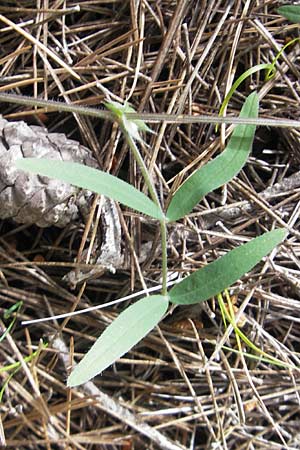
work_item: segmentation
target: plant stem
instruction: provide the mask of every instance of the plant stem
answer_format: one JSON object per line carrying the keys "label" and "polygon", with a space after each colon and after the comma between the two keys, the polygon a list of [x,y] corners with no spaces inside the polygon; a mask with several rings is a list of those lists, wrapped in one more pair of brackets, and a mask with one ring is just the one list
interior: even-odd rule
{"label": "plant stem", "polygon": [[[164,216],[164,214],[158,196],[147,168],[138,148],[134,140],[123,124],[119,121],[120,126],[125,136],[127,142],[131,150],[136,161],[139,166],[148,189],[150,196],[154,202],[160,209]],[[160,221],[161,237],[162,261],[162,295],[167,296],[167,231],[166,218]]]}
{"label": "plant stem", "polygon": [[9,94],[0,92],[0,101],[3,102],[12,103],[27,106],[25,107],[31,106],[44,108],[48,112],[56,112],[54,111],[76,113],[92,117],[96,117],[102,119],[106,119],[111,121],[115,120],[115,115],[111,112],[104,109],[99,109],[76,105],[63,103],[58,101],[50,100],[37,99],[29,96],[25,96],[14,94]]}
{"label": "plant stem", "polygon": [[[139,166],[152,199],[164,215],[158,196],[146,166],[137,146],[134,140],[120,119],[117,115],[109,111],[69,104],[48,100],[44,100],[12,94],[0,93],[0,101],[7,102],[11,102],[23,105],[37,106],[47,108],[48,111],[55,110],[63,111],[67,112],[80,113],[84,115],[92,116],[103,119],[107,119],[112,121],[116,120],[124,133],[126,140],[131,150],[136,161]],[[162,243],[162,295],[167,295],[167,232],[166,219],[160,221]],[[137,119],[140,117],[137,114]]]}
{"label": "plant stem", "polygon": [[160,209],[163,213],[161,206],[158,196],[153,184],[147,168],[138,148],[134,140],[123,125],[121,123],[120,125],[125,136],[127,142],[132,152],[135,159],[138,164],[141,171],[149,192],[151,198],[154,202]]}
{"label": "plant stem", "polygon": [[160,222],[161,234],[161,241],[162,261],[162,287],[161,292],[163,296],[167,296],[167,275],[168,271],[167,262],[167,229],[166,220],[161,220]]}
{"label": "plant stem", "polygon": [[[158,113],[125,113],[127,120],[142,120],[148,123],[158,123],[163,122],[173,124],[197,124],[201,123],[208,124],[238,124],[290,128],[300,128],[300,121],[278,117],[274,119],[270,118],[246,118],[227,116],[229,117],[221,117],[217,115],[194,115]],[[47,112],[56,111],[61,111],[81,114],[92,117],[96,117],[101,119],[116,120],[115,116],[112,112],[95,108],[82,106],[74,104],[66,104],[59,101],[35,99],[31,97],[13,94],[9,94],[0,92],[0,102],[20,104],[27,106],[38,106],[46,109]]]}

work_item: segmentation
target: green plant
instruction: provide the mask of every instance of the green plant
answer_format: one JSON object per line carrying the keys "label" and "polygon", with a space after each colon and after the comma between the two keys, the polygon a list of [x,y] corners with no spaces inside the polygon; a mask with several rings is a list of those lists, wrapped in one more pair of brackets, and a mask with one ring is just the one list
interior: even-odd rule
{"label": "green plant", "polygon": [[[281,367],[285,367],[294,368],[293,366],[272,356],[265,352],[254,344],[241,330],[236,320],[233,302],[229,294],[227,288],[224,292],[224,296],[227,302],[225,305],[223,298],[223,296],[220,292],[217,296],[218,303],[222,314],[223,322],[226,328],[227,322],[228,321],[232,327],[235,333],[238,348],[238,352],[243,355],[253,359],[259,359],[274,365]],[[242,351],[241,340],[245,343],[253,353],[246,353]],[[223,346],[224,349],[228,349],[230,351],[234,351],[232,348],[228,348]]]}
{"label": "green plant", "polygon": [[286,5],[279,7],[277,10],[277,12],[292,22],[297,23],[299,23],[300,21],[300,5]]}
{"label": "green plant", "polygon": [[17,317],[17,314],[20,310],[23,304],[23,302],[22,301],[18,301],[8,309],[5,312],[3,316],[4,319],[6,320],[12,318],[11,322],[10,323],[7,327],[3,334],[0,337],[0,343],[4,340],[6,336],[11,330],[16,321]]}
{"label": "green plant", "polygon": [[[2,401],[3,395],[6,387],[15,374],[17,373],[22,366],[21,362],[19,361],[0,367],[0,373],[7,372],[11,372],[6,379],[0,389],[0,404]],[[24,363],[26,363],[30,362],[38,357],[41,351],[42,350],[47,348],[48,347],[48,343],[43,343],[43,341],[41,341],[38,349],[32,353],[28,356],[24,357]]]}
{"label": "green plant", "polygon": [[[107,173],[75,163],[38,159],[23,159],[16,162],[18,168],[46,176],[57,178],[75,185],[107,196],[159,221],[161,230],[162,264],[162,285],[161,294],[144,297],[122,312],[118,317],[103,333],[72,372],[68,379],[68,386],[76,386],[89,380],[101,372],[128,351],[159,323],[167,311],[169,303],[178,304],[191,304],[206,300],[218,294],[237,280],[254,266],[277,245],[284,239],[286,232],[281,228],[264,234],[243,245],[238,247],[184,279],[167,291],[167,224],[182,218],[192,210],[206,194],[231,180],[241,169],[245,163],[251,150],[256,126],[249,124],[241,124],[236,126],[225,150],[213,160],[193,173],[178,189],[171,200],[166,212],[162,208],[153,183],[137,145],[140,140],[139,131],[146,131],[147,127],[141,120],[129,119],[127,114],[134,111],[127,105],[121,105],[115,102],[109,102],[105,105],[113,113],[112,117],[116,120],[123,131],[127,142],[143,174],[151,199],[127,183]],[[240,118],[258,118],[258,96],[253,92],[246,100],[240,114]]]}
{"label": "green plant", "polygon": [[[234,83],[226,95],[223,101],[219,111],[219,116],[223,116],[223,114],[232,96],[237,89],[243,81],[253,74],[262,70],[266,70],[265,81],[268,81],[274,77],[276,73],[276,69],[275,67],[276,63],[281,56],[285,50],[287,48],[300,40],[300,38],[294,38],[286,44],[280,49],[271,63],[261,64],[256,65],[250,68],[241,74]],[[298,8],[299,20],[300,22],[300,7],[296,7]],[[216,130],[218,130],[218,125],[217,123]]]}

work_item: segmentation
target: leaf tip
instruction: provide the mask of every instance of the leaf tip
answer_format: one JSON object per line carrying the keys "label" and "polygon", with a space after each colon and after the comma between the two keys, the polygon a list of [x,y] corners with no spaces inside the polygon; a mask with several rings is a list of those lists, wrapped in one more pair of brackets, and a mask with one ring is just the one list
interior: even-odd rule
{"label": "leaf tip", "polygon": [[75,368],[68,377],[67,380],[66,386],[69,388],[71,388],[82,385],[83,384],[88,381],[87,379],[83,379],[83,377],[80,378],[82,379],[78,379],[78,376],[76,376],[76,368]]}
{"label": "leaf tip", "polygon": [[66,384],[67,388],[71,388],[77,385],[73,383],[72,384],[71,374],[67,379],[67,380]]}
{"label": "leaf tip", "polygon": [[284,240],[287,236],[289,233],[289,231],[285,228],[277,228],[277,229],[273,231],[276,231],[279,235],[281,240],[280,241],[280,242]]}

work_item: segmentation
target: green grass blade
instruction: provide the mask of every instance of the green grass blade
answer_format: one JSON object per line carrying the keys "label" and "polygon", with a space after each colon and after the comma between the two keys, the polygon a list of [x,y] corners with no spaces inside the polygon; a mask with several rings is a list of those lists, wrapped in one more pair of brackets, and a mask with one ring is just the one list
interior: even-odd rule
{"label": "green grass blade", "polygon": [[300,5],[285,5],[283,6],[278,8],[277,11],[278,13],[287,19],[294,23],[300,23]]}
{"label": "green grass blade", "polygon": [[[8,309],[4,312],[3,318],[5,319],[9,319],[11,317],[12,313],[16,311],[18,313],[23,304],[23,301],[18,301],[17,303],[13,305]],[[15,315],[10,323],[4,332],[0,337],[0,343],[5,339],[7,334],[10,333],[11,330],[17,318],[17,315]]]}
{"label": "green grass blade", "polygon": [[166,312],[168,307],[168,299],[161,295],[154,295],[149,297],[145,297],[134,304],[122,312],[102,334],[70,375],[67,384],[70,387],[76,386],[85,383],[100,373],[112,364],[119,358],[126,353],[156,326]]}
{"label": "green grass blade", "polygon": [[218,298],[219,305],[222,312],[222,317],[223,315],[226,317],[233,328],[236,334],[237,343],[239,348],[238,353],[243,354],[245,356],[249,356],[249,354],[243,352],[240,344],[239,340],[241,340],[253,351],[260,355],[255,358],[269,363],[283,367],[288,367],[295,368],[294,366],[287,364],[280,360],[267,353],[260,348],[255,345],[243,332],[238,326],[235,319],[235,315],[232,309],[232,305],[230,297],[228,293],[229,292],[225,292],[229,308],[229,312],[222,298],[222,294],[218,294],[217,298]]}
{"label": "green grass blade", "polygon": [[[206,194],[230,181],[241,169],[247,160],[252,147],[255,131],[255,125],[238,125],[234,130],[232,135],[226,148],[222,153],[213,160],[193,173],[179,188],[175,193],[171,201],[166,214],[169,221],[175,221],[181,218],[190,212]],[[239,117],[249,117],[256,118],[258,114],[258,97],[256,93],[252,93],[246,100]]]}
{"label": "green grass blade", "polygon": [[209,299],[222,291],[241,278],[245,273],[249,271],[265,256],[283,240],[286,234],[285,229],[276,229],[276,230],[266,233],[254,239],[249,242],[234,249],[210,264],[195,272],[173,287],[169,292],[170,302],[177,304],[192,304]]}
{"label": "green grass blade", "polygon": [[[243,81],[249,77],[253,74],[261,70],[267,70],[267,75],[268,79],[272,78],[273,75],[274,77],[275,71],[275,63],[269,64],[271,63],[265,64],[266,63],[262,64],[259,64],[252,67],[245,71],[234,83],[230,89],[222,103],[219,113],[219,116],[223,116],[224,111],[234,93]],[[218,125],[216,125],[216,129],[218,129]]]}
{"label": "green grass blade", "polygon": [[147,215],[153,218],[163,220],[163,214],[157,205],[145,195],[126,182],[112,175],[99,170],[76,163],[63,161],[32,158],[25,158],[16,161],[16,167],[20,169],[52,178],[58,179],[76,186],[85,189],[107,196],[131,208]]}
{"label": "green grass blade", "polygon": [[[22,362],[19,361],[6,365],[0,367],[0,373],[7,372],[17,369],[18,369],[21,367],[21,363]],[[43,343],[42,341],[41,348],[39,348],[35,351],[29,355],[23,358],[23,359],[25,363],[29,362],[40,353],[41,349],[45,349],[48,347],[48,343]]]}

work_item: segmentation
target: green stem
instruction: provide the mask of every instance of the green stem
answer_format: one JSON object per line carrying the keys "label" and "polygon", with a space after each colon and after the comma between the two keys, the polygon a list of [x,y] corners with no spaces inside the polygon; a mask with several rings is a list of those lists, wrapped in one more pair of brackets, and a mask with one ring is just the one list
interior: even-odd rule
{"label": "green stem", "polygon": [[[270,118],[228,117],[221,117],[217,115],[190,115],[170,114],[164,113],[160,114],[156,113],[125,113],[127,120],[142,120],[148,123],[158,123],[163,122],[173,124],[197,124],[201,123],[208,124],[238,124],[274,127],[293,128],[300,128],[300,121],[296,120],[281,118],[279,117],[274,119]],[[1,93],[0,94],[0,102],[13,103],[27,106],[38,106],[47,109],[48,112],[55,111],[60,111],[76,113],[92,117],[96,117],[101,119],[116,120],[116,116],[111,112],[104,110],[72,104],[66,104],[59,101],[35,99],[28,96],[24,96],[12,94]]]}
{"label": "green stem", "polygon": [[161,222],[160,220],[161,236],[161,241],[162,261],[162,288],[161,292],[163,296],[167,296],[167,275],[168,271],[167,262],[167,231],[166,220],[162,220]]}
{"label": "green stem", "polygon": [[29,106],[45,108],[49,112],[55,111],[64,112],[77,113],[85,115],[102,119],[115,120],[115,115],[109,111],[105,110],[70,104],[63,103],[58,101],[50,100],[37,99],[29,96],[25,96],[13,94],[7,94],[0,92],[0,101],[3,102],[12,103],[26,106],[27,107]]}
{"label": "green stem", "polygon": [[[153,184],[147,168],[138,148],[133,138],[128,132],[122,123],[119,120],[119,123],[125,136],[126,140],[141,171],[147,187],[149,191],[150,196],[155,203],[160,209],[163,214],[164,215],[157,193]],[[162,259],[162,295],[166,296],[167,294],[167,234],[167,230],[166,219],[160,220],[161,237]]]}
{"label": "green stem", "polygon": [[127,142],[132,152],[135,159],[138,164],[141,171],[147,187],[149,191],[150,196],[155,203],[160,209],[163,213],[160,202],[150,176],[147,168],[138,148],[134,140],[123,125],[121,123],[120,125],[125,136]]}
{"label": "green stem", "polygon": [[[137,146],[134,140],[122,122],[122,115],[121,117],[110,111],[69,104],[48,100],[44,100],[12,94],[0,93],[0,101],[17,103],[17,104],[43,107],[48,109],[48,111],[55,110],[63,111],[67,112],[80,113],[84,115],[92,116],[103,119],[107,119],[112,121],[116,120],[124,133],[126,140],[131,150],[136,161],[139,166],[152,199],[159,208],[165,217],[156,191],[146,166]],[[162,242],[162,295],[167,295],[167,230],[166,219],[164,218],[160,223]],[[140,119],[138,113],[136,119]]]}

